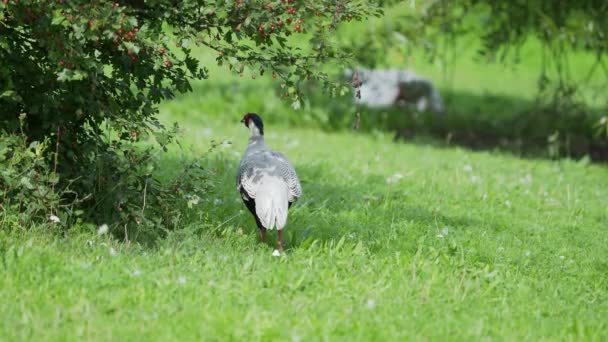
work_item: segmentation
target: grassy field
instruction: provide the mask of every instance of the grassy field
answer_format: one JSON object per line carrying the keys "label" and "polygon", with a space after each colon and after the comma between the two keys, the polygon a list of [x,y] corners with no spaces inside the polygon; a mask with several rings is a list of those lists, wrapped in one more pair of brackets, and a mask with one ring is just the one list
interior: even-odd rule
{"label": "grassy field", "polygon": [[[9,232],[0,229],[0,340],[187,340],[306,341],[329,340],[363,341],[442,340],[608,340],[608,172],[604,166],[572,161],[522,160],[511,155],[414,144],[391,143],[392,134],[371,130],[365,134],[344,131],[328,132],[314,128],[340,108],[311,103],[298,112],[276,96],[278,85],[268,76],[255,80],[228,75],[219,68],[211,68],[211,79],[194,84],[194,93],[164,104],[160,111],[165,122],[178,121],[185,131],[180,145],[163,156],[164,172],[170,174],[181,159],[199,160],[216,174],[215,191],[193,208],[200,217],[153,245],[129,244],[75,227],[64,234],[45,231]],[[304,196],[292,209],[286,232],[287,254],[273,258],[274,233],[268,245],[258,242],[254,221],[240,201],[233,180],[249,133],[238,121],[246,111],[259,112],[265,120],[266,142],[285,153],[294,163],[302,181]],[[497,93],[526,98],[536,79],[518,77],[499,67],[468,64],[453,76],[462,89],[480,96],[488,92],[498,73],[504,76]],[[225,142],[209,153],[212,142]],[[202,59],[210,66],[213,58],[202,55]],[[420,70],[434,70],[428,65]]]}
{"label": "grassy field", "polygon": [[[175,150],[166,156],[167,171],[179,157],[200,158],[218,173],[216,192],[199,205],[201,220],[184,226],[154,247],[129,246],[108,237],[73,230],[66,238],[41,232],[1,234],[2,275],[0,279],[0,334],[3,340],[165,340],[169,339],[242,340],[330,340],[477,339],[573,339],[606,340],[608,328],[608,230],[608,190],[606,168],[575,162],[524,161],[506,156],[392,143],[387,135],[326,134],[318,131],[266,124],[267,142],[292,158],[302,180],[305,195],[292,210],[287,231],[288,250],[285,257],[271,257],[273,246],[258,243],[253,221],[235,193],[234,173],[248,135],[236,112],[226,112],[223,120],[205,112],[211,107],[200,107],[200,96],[190,95],[165,106],[162,112],[179,119],[186,128],[183,151]],[[206,155],[211,139],[233,141]]]}

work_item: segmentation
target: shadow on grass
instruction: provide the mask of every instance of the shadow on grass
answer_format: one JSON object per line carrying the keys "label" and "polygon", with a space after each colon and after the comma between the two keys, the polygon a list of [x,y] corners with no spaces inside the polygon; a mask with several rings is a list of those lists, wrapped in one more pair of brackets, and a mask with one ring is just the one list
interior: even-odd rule
{"label": "shadow on grass", "polygon": [[[491,94],[481,95],[458,91],[445,91],[444,95],[446,102],[446,113],[439,114],[429,113],[416,113],[405,108],[395,108],[384,110],[360,108],[361,116],[360,131],[371,132],[375,130],[394,132],[394,140],[420,144],[428,144],[440,147],[458,146],[473,150],[485,150],[507,152],[524,158],[557,158],[568,157],[579,158],[587,156],[593,161],[602,162],[608,161],[608,139],[597,136],[595,126],[601,116],[601,112],[573,105],[565,112],[560,112],[526,99]],[[312,94],[316,106],[325,107],[331,114],[326,129],[339,129],[350,126],[353,120],[353,114],[357,111],[348,99],[326,99],[322,95]]]}
{"label": "shadow on grass", "polygon": [[592,110],[573,105],[560,112],[526,99],[490,94],[476,94],[455,90],[443,90],[447,110],[445,114],[414,113],[403,108],[395,108],[387,110],[377,110],[355,107],[350,94],[339,98],[331,98],[312,85],[306,85],[304,89],[308,97],[306,108],[298,111],[291,108],[289,102],[281,99],[281,87],[261,87],[252,83],[215,82],[211,83],[202,82],[195,85],[196,100],[202,108],[223,108],[227,106],[234,112],[259,111],[270,124],[282,123],[292,126],[312,126],[328,131],[348,130],[353,125],[355,112],[361,112],[360,132],[367,133],[379,130],[394,133],[395,141],[405,141],[418,144],[429,144],[441,147],[458,146],[473,150],[485,150],[507,152],[524,158],[559,158],[566,157],[579,158],[587,156],[593,161],[608,162],[608,139],[597,136],[596,124],[602,112],[596,109]]}
{"label": "shadow on grass", "polygon": [[[317,241],[321,243],[336,242],[342,238],[353,243],[361,241],[372,251],[377,252],[397,249],[414,253],[417,249],[419,238],[426,235],[435,236],[440,229],[446,226],[457,231],[478,224],[471,218],[446,216],[435,212],[418,204],[417,199],[412,197],[402,190],[389,189],[383,176],[357,174],[352,176],[357,182],[337,185],[323,176],[327,172],[322,165],[296,165],[303,187],[304,195],[290,210],[284,238],[288,250]],[[223,235],[225,230],[241,231],[257,241],[258,237],[255,221],[242,202],[236,190],[234,178],[237,165],[236,159],[220,158],[210,158],[205,165],[217,174],[216,190],[198,209],[206,219],[205,227],[200,228],[215,231],[219,236]],[[267,244],[274,248],[276,244],[276,231],[269,232]]]}

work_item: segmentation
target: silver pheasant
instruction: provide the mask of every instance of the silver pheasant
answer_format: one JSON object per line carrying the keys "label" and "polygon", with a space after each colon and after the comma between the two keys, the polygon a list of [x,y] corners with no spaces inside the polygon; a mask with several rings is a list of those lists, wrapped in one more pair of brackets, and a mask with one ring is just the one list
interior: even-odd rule
{"label": "silver pheasant", "polygon": [[268,148],[264,141],[264,132],[262,119],[256,113],[247,113],[241,121],[250,131],[250,136],[247,148],[240,163],[237,176],[237,188],[241,195],[243,201],[254,217],[259,230],[261,240],[265,242],[266,230],[277,228],[278,249],[283,251],[282,232],[287,222],[288,210],[291,206],[303,194],[296,171],[288,159],[281,153]]}

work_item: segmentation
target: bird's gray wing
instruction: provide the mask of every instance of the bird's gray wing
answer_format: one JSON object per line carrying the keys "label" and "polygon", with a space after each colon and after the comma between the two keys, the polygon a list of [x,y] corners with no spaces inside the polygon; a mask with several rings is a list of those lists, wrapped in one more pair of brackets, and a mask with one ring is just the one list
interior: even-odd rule
{"label": "bird's gray wing", "polygon": [[259,186],[263,177],[267,175],[280,178],[286,183],[289,191],[288,198],[288,202],[295,202],[301,196],[302,192],[301,186],[295,170],[287,158],[279,152],[266,150],[253,153],[243,158],[241,162],[237,176],[237,186],[238,190],[244,190],[250,198],[255,198]]}
{"label": "bird's gray wing", "polygon": [[288,159],[281,153],[277,151],[269,151],[277,166],[277,171],[287,184],[289,191],[289,202],[295,202],[302,194],[302,190],[300,182],[294,167]]}

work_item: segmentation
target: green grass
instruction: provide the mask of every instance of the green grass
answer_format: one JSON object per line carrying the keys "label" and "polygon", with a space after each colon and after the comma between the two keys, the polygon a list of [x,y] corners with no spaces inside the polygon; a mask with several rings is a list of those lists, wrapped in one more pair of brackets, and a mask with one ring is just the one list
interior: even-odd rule
{"label": "green grass", "polygon": [[[299,129],[267,124],[267,142],[291,157],[301,177],[305,195],[291,211],[287,232],[288,249],[286,257],[271,257],[273,246],[258,243],[253,221],[240,202],[234,186],[234,171],[248,137],[235,112],[223,119],[210,119],[200,107],[200,115],[186,117],[178,111],[194,110],[198,97],[194,94],[165,106],[164,113],[180,118],[187,130],[181,144],[191,147],[184,152],[174,151],[165,157],[168,171],[179,157],[202,158],[218,175],[216,192],[199,205],[201,221],[188,224],[153,247],[127,245],[104,236],[72,230],[64,238],[43,232],[1,233],[0,334],[4,340],[170,340],[330,340],[477,339],[569,339],[606,340],[608,328],[608,252],[606,168],[575,162],[523,161],[513,157],[393,143],[387,135],[326,134],[313,129]],[[234,142],[206,156],[210,139],[227,139]]]}

